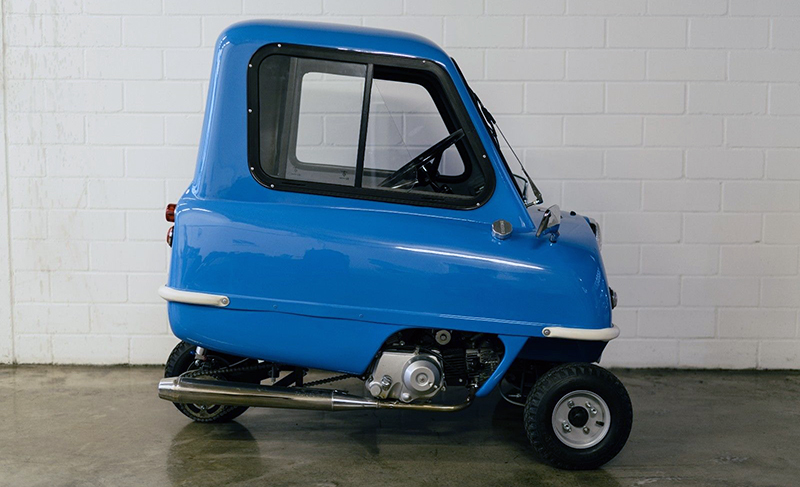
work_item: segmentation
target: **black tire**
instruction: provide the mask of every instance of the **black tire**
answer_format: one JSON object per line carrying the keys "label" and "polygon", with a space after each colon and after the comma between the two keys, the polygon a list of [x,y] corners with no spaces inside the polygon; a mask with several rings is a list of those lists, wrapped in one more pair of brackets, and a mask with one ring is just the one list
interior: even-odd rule
{"label": "black tire", "polygon": [[[524,423],[527,435],[534,449],[543,461],[555,467],[570,470],[586,470],[598,468],[614,458],[623,448],[631,431],[633,416],[631,401],[623,384],[610,372],[596,365],[580,363],[557,365],[537,381],[528,396],[524,412]],[[603,414],[604,408],[595,404],[589,409],[583,404],[574,405],[574,401],[563,401],[569,397],[581,397],[583,390],[602,399],[610,417],[606,430],[604,421],[597,421],[589,415]],[[558,405],[560,414],[569,410],[566,426],[552,414]],[[566,443],[572,439],[583,443],[578,449]],[[596,437],[584,436],[583,428],[587,428]],[[555,421],[561,425],[563,432],[556,433]],[[578,426],[571,424],[573,418]],[[562,440],[559,435],[568,439]]]}
{"label": "black tire", "polygon": [[[204,407],[192,404],[173,403],[176,408],[195,422],[210,423],[228,422],[239,416],[247,410],[248,406],[225,406],[213,405]],[[196,346],[182,340],[172,351],[166,363],[164,377],[174,377],[194,368]],[[246,359],[238,357],[206,350],[207,360],[213,361],[215,368],[226,367]],[[240,365],[251,365],[256,362],[248,360]],[[223,376],[214,376],[219,379],[224,380]]]}

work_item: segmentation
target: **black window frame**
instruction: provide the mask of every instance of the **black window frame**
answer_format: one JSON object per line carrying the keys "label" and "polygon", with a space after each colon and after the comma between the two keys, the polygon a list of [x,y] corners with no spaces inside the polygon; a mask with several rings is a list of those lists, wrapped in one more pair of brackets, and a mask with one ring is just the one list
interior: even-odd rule
{"label": "black window frame", "polygon": [[[428,59],[342,50],[294,44],[272,43],[263,46],[256,51],[249,61],[247,74],[248,138],[248,162],[251,174],[257,182],[269,189],[404,204],[408,205],[468,210],[483,206],[495,190],[496,178],[478,134],[451,79],[442,65]],[[327,61],[334,61],[366,65],[366,72],[362,105],[361,120],[354,186],[349,186],[273,177],[262,168],[261,155],[259,84],[259,67],[266,58],[274,54]],[[479,195],[472,197],[430,192],[404,192],[365,187],[360,185],[364,171],[364,157],[373,73],[376,68],[382,71],[401,73],[405,70],[416,76],[428,76],[431,82],[422,85],[431,95],[440,112],[446,111],[448,117],[442,117],[450,134],[459,127],[465,131],[464,144],[458,144],[465,170],[462,175],[442,177],[457,180],[468,178],[474,166],[478,166],[484,177],[484,186]],[[282,152],[286,150],[286,141],[276,140],[276,149]],[[289,146],[288,151],[293,153],[295,149]]]}

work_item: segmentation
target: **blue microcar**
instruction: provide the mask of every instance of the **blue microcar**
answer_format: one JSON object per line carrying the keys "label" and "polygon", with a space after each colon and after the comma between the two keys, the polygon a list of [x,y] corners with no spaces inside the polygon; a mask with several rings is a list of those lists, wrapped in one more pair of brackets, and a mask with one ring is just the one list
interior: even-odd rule
{"label": "blue microcar", "polygon": [[[471,89],[455,61],[436,45],[416,35],[356,27],[295,22],[255,21],[233,25],[217,41],[196,170],[190,188],[167,211],[172,256],[167,285],[161,288],[174,334],[182,340],[169,357],[158,394],[197,422],[228,421],[252,406],[326,410],[396,409],[455,412],[497,389],[505,400],[524,407],[524,429],[541,459],[562,469],[593,469],[612,459],[625,445],[632,423],[632,405],[618,378],[596,365],[607,342],[620,334],[611,319],[617,296],[608,286],[600,251],[601,229],[592,218],[541,206],[542,196],[509,147],[490,112]],[[322,386],[348,379],[349,392]]]}

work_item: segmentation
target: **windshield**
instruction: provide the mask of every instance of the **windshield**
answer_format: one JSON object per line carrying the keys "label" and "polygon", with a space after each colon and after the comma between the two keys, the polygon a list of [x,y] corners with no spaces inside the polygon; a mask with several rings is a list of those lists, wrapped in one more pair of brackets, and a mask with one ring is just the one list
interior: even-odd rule
{"label": "windshield", "polygon": [[[542,193],[538,189],[511,145],[500,128],[495,119],[469,85],[455,59],[451,58],[457,69],[472,98],[484,124],[491,136],[497,150],[509,174],[514,180],[521,197],[527,206],[540,205],[543,201]],[[512,172],[505,157],[497,135],[501,136],[516,160],[524,176],[520,176]],[[535,199],[531,202],[527,202],[527,188],[529,184]],[[516,182],[521,179],[525,183],[521,188]]]}

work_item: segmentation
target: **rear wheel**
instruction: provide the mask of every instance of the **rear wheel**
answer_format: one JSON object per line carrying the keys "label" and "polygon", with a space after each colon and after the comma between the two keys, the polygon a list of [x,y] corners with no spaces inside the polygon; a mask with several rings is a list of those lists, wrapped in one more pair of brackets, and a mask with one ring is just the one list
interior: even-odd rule
{"label": "rear wheel", "polygon": [[544,461],[556,467],[571,470],[581,470],[598,468],[616,456],[626,443],[632,426],[632,407],[628,393],[620,381],[608,371],[595,365],[576,363],[560,365],[552,369],[540,378],[529,393],[526,403],[524,421],[528,437],[535,450]]}
{"label": "rear wheel", "polygon": [[[246,411],[248,407],[242,406],[202,405],[173,403],[178,410],[194,421],[203,423],[226,422],[234,419]],[[174,377],[199,368],[195,363],[195,354],[196,346],[182,341],[172,350],[165,367],[165,377]],[[231,366],[235,364],[240,366],[253,365],[257,361],[211,351],[207,350],[204,365],[204,374],[196,376],[197,378],[221,380],[230,380],[221,374],[215,374],[213,370]],[[257,382],[257,380],[237,377],[236,381]]]}

